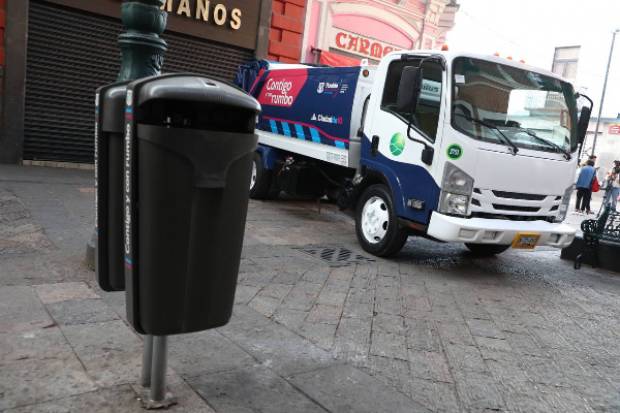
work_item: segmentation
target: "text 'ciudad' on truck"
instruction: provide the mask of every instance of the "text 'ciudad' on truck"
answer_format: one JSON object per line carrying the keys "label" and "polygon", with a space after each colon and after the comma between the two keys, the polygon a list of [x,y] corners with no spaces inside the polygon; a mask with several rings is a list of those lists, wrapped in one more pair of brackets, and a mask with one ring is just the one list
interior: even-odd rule
{"label": "text 'ciudad' on truck", "polygon": [[532,248],[543,245],[561,248],[569,245],[575,237],[575,230],[562,223],[566,217],[578,159],[577,152],[584,138],[592,107],[591,101],[578,112],[578,96],[572,85],[552,73],[500,58],[448,52],[397,52],[385,56],[377,67],[332,68],[258,62],[242,67],[236,81],[260,101],[263,111],[258,120],[259,146],[255,155],[250,195],[256,199],[272,198],[282,191],[292,194],[331,197],[343,208],[354,208],[358,240],[365,250],[381,257],[399,252],[411,234],[442,241],[464,243],[472,252],[482,255],[498,254],[509,248]]}

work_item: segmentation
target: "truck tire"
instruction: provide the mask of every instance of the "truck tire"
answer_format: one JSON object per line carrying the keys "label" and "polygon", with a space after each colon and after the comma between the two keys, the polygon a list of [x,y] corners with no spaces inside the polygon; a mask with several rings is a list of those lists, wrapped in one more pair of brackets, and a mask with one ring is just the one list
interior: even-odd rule
{"label": "truck tire", "polygon": [[264,168],[261,155],[258,153],[254,153],[250,186],[250,199],[263,200],[276,198],[277,193],[272,189],[273,177],[273,172]]}
{"label": "truck tire", "polygon": [[497,255],[503,253],[511,247],[510,245],[483,244],[476,244],[466,243],[465,245],[470,251],[473,255],[481,257],[487,257]]}
{"label": "truck tire", "polygon": [[399,224],[388,187],[382,184],[377,184],[369,187],[364,191],[358,202],[356,212],[356,232],[358,240],[363,249],[367,252],[380,257],[387,257],[395,254],[399,252],[407,241],[408,234]]}

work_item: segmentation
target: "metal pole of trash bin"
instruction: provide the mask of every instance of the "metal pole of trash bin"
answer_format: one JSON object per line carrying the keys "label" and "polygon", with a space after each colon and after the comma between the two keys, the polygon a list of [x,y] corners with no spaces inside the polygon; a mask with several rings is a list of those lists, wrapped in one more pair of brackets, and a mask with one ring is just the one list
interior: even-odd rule
{"label": "metal pole of trash bin", "polygon": [[142,368],[141,383],[143,387],[151,387],[151,381],[153,358],[153,336],[147,334],[144,338],[144,343],[142,364]]}
{"label": "metal pole of trash bin", "polygon": [[167,336],[153,336],[153,343],[152,372],[151,378],[150,397],[152,402],[164,402],[166,395],[166,377],[167,355]]}

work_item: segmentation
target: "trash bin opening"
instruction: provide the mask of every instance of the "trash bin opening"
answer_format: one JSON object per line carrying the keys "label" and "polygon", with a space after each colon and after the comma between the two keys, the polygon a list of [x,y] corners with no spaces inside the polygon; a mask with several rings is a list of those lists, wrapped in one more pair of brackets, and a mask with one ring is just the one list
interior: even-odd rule
{"label": "trash bin opening", "polygon": [[138,123],[175,128],[233,132],[240,133],[253,133],[256,121],[256,111],[213,102],[186,101],[166,99],[154,99],[146,102],[140,106],[137,118]]}

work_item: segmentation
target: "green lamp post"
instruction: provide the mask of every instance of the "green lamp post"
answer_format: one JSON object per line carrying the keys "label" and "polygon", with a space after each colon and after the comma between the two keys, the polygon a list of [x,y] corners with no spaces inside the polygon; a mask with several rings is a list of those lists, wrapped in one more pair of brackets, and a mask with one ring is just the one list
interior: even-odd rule
{"label": "green lamp post", "polygon": [[164,54],[167,49],[167,43],[159,37],[165,29],[167,21],[167,13],[161,9],[166,0],[124,0],[122,6],[122,22],[126,31],[119,36],[119,43],[122,53],[122,62],[118,81],[132,80],[160,74],[164,59]]}
{"label": "green lamp post", "polygon": [[[127,81],[160,74],[164,59],[164,55],[167,49],[167,44],[160,36],[165,29],[167,21],[167,13],[161,9],[166,0],[123,0],[121,8],[121,15],[123,26],[126,31],[119,35],[118,40],[122,55],[121,67],[117,81]],[[95,255],[96,233],[94,233],[87,245],[86,254],[86,263],[91,270],[95,270]]]}

